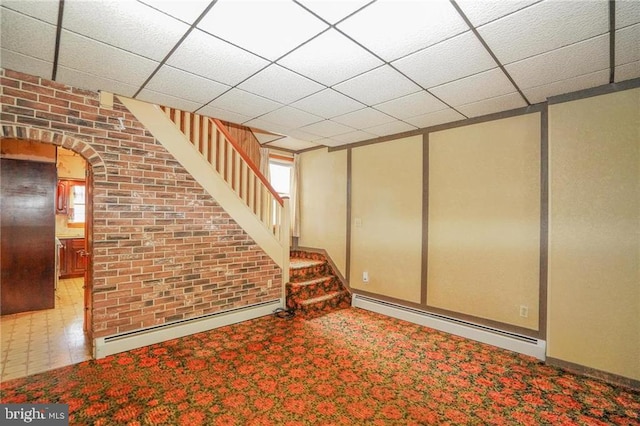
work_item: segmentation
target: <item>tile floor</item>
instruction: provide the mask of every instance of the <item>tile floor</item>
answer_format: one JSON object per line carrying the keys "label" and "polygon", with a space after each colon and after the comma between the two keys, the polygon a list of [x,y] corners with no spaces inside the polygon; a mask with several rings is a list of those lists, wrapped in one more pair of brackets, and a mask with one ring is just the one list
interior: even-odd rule
{"label": "tile floor", "polygon": [[83,278],[60,279],[56,293],[56,307],[53,309],[0,316],[0,381],[22,377],[44,371],[80,362],[91,358],[90,349],[83,330]]}

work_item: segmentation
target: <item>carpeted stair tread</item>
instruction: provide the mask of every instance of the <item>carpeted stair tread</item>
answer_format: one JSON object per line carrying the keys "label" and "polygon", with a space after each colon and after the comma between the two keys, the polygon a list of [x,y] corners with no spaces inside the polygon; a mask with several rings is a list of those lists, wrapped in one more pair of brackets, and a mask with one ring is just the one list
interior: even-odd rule
{"label": "carpeted stair tread", "polygon": [[327,301],[336,298],[345,294],[347,292],[343,291],[335,291],[337,292],[328,293],[322,296],[317,297],[300,301],[299,302],[300,305],[307,306]]}
{"label": "carpeted stair tread", "polygon": [[302,287],[309,286],[333,279],[335,277],[331,276],[325,276],[321,277],[308,280],[296,282],[292,282],[289,284],[293,287]]}
{"label": "carpeted stair tread", "polygon": [[299,312],[304,318],[311,319],[339,309],[351,307],[351,294],[337,277],[326,256],[320,253],[296,250],[291,252],[290,263],[290,279],[286,286],[286,308]]}
{"label": "carpeted stair tread", "polygon": [[289,264],[290,269],[296,269],[311,268],[316,266],[320,266],[325,263],[325,261],[319,260],[308,259],[296,258],[291,258],[290,261],[290,266]]}

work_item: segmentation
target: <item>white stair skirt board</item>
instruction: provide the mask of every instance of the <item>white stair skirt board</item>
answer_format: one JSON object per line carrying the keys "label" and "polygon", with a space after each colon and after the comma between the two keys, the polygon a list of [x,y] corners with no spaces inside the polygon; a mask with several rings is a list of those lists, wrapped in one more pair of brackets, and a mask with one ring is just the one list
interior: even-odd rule
{"label": "white stair skirt board", "polygon": [[415,309],[384,301],[356,294],[352,299],[352,306],[360,308],[434,329],[509,350],[536,358],[544,361],[546,356],[546,341],[513,333],[503,331],[439,315],[429,313]]}
{"label": "white stair skirt board", "polygon": [[275,300],[189,319],[174,322],[116,335],[98,338],[94,340],[94,358],[99,359],[114,354],[197,333],[245,321],[272,314],[278,308],[284,308],[284,299],[275,299]]}

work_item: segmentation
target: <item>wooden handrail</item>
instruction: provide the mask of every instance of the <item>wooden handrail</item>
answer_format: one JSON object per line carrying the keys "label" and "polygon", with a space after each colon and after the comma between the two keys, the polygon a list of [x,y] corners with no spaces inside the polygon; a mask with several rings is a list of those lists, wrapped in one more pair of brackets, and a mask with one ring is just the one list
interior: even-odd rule
{"label": "wooden handrail", "polygon": [[[287,225],[284,224],[284,211],[287,207],[285,203],[256,165],[220,121],[216,119],[167,107],[160,106],[160,108],[219,176],[244,203],[273,236],[281,240],[286,237]],[[283,242],[288,248],[289,242]]]}
{"label": "wooden handrail", "polygon": [[267,188],[271,193],[278,203],[283,207],[284,204],[282,199],[269,182],[264,175],[250,158],[230,134],[224,126],[219,120],[214,118],[209,118],[212,120],[228,141],[234,148],[236,151],[260,180]]}

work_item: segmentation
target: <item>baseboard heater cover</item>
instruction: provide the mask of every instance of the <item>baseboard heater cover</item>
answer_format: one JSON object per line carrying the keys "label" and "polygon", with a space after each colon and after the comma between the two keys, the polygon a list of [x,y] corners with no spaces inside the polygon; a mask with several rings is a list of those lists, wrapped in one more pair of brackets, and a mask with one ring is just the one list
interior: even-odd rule
{"label": "baseboard heater cover", "polygon": [[94,358],[99,359],[114,354],[193,334],[210,330],[216,328],[241,322],[272,314],[275,309],[284,307],[283,299],[277,299],[269,301],[234,309],[169,323],[129,332],[94,339]]}
{"label": "baseboard heater cover", "polygon": [[352,299],[352,306],[360,308],[442,331],[533,357],[544,361],[546,356],[546,341],[527,336],[495,329],[440,315],[430,313],[393,303],[355,294]]}

